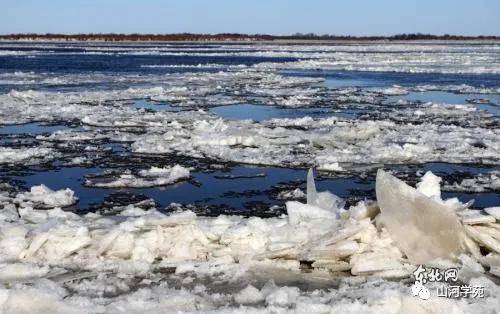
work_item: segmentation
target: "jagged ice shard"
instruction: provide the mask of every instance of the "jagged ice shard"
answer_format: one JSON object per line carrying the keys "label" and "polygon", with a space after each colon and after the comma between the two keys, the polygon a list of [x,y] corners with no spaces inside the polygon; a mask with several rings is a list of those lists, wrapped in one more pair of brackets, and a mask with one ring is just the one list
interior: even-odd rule
{"label": "jagged ice shard", "polygon": [[458,217],[452,208],[440,203],[418,191],[392,175],[380,169],[377,173],[376,182],[376,192],[378,204],[380,208],[383,222],[395,242],[413,264],[424,264],[438,258],[454,258],[464,251],[463,242],[463,229]]}
{"label": "jagged ice shard", "polygon": [[340,210],[344,207],[345,203],[342,199],[329,191],[317,192],[315,184],[313,171],[311,167],[308,172],[307,179],[307,205],[319,207],[320,208],[334,213],[339,214]]}

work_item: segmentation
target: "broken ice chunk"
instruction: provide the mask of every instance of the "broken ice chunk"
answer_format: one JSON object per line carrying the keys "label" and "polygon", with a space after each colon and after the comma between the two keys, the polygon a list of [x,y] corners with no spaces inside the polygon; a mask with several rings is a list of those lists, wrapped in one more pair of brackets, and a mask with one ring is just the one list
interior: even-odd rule
{"label": "broken ice chunk", "polygon": [[430,171],[427,171],[423,177],[422,177],[420,182],[416,185],[418,191],[425,195],[426,196],[431,197],[435,197],[435,198],[440,200],[441,196],[440,183],[442,179],[439,177],[435,175]]}
{"label": "broken ice chunk", "polygon": [[[406,255],[413,264],[424,264],[429,261],[438,258],[445,258],[456,257],[465,250],[462,241],[463,229],[456,214],[453,209],[430,198],[383,170],[379,169],[377,173],[376,184],[376,194],[383,221],[395,242]],[[436,191],[432,190],[434,195]]]}
{"label": "broken ice chunk", "polygon": [[190,170],[179,165],[176,165],[172,167],[159,168],[154,166],[149,169],[146,169],[139,171],[138,175],[133,174],[129,171],[124,172],[118,177],[111,180],[105,180],[87,179],[85,183],[88,186],[107,188],[121,188],[125,187],[134,188],[142,188],[169,185],[175,183],[183,179],[189,178],[190,174]]}
{"label": "broken ice chunk", "polygon": [[390,270],[399,270],[403,269],[403,264],[399,260],[392,257],[384,252],[366,252],[368,253],[363,253],[353,256],[350,261],[351,267],[351,273],[354,275],[361,275],[373,273]]}
{"label": "broken ice chunk", "polygon": [[290,225],[294,226],[299,224],[302,222],[311,222],[315,221],[328,222],[332,222],[337,218],[332,212],[319,207],[309,205],[294,201],[291,201],[286,203],[287,212]]}
{"label": "broken ice chunk", "polygon": [[467,210],[461,214],[462,218],[462,222],[465,224],[470,224],[468,225],[487,223],[493,223],[497,220],[492,216],[488,215],[479,210]]}
{"label": "broken ice chunk", "polygon": [[330,260],[341,259],[349,256],[356,253],[360,250],[360,245],[356,241],[348,240],[344,240],[330,246],[319,247],[313,248],[307,257],[311,260]]}
{"label": "broken ice chunk", "polygon": [[335,213],[339,213],[340,209],[344,208],[344,201],[339,197],[327,191],[321,192],[317,192],[314,180],[313,171],[311,167],[308,172],[307,179],[307,204],[309,205],[318,207]]}
{"label": "broken ice chunk", "polygon": [[482,256],[478,243],[465,234],[464,235],[463,241],[467,251],[475,258],[479,260]]}
{"label": "broken ice chunk", "polygon": [[264,296],[260,290],[251,285],[248,285],[247,287],[242,290],[238,293],[234,295],[234,299],[236,303],[244,305],[255,304],[263,301],[264,300]]}
{"label": "broken ice chunk", "polygon": [[75,203],[79,199],[74,196],[74,191],[67,189],[62,190],[54,191],[42,184],[42,185],[35,186],[31,187],[30,192],[19,193],[16,198],[20,201],[30,201],[41,205],[45,207],[64,207],[69,206]]}
{"label": "broken ice chunk", "polygon": [[306,197],[306,194],[299,188],[294,189],[296,190],[287,191],[283,191],[278,194],[277,198],[280,199],[284,200],[293,199],[300,199]]}
{"label": "broken ice chunk", "polygon": [[277,289],[268,295],[265,300],[267,305],[274,306],[285,307],[290,306],[296,303],[301,291],[296,287],[282,287]]}
{"label": "broken ice chunk", "polygon": [[196,218],[196,214],[189,210],[185,210],[187,211],[177,212],[173,213],[168,216],[164,217],[146,217],[144,225],[147,226],[154,226],[173,227],[178,225],[182,225],[189,224],[195,222]]}
{"label": "broken ice chunk", "polygon": [[364,200],[366,201],[361,201],[359,202],[355,205],[350,207],[349,209],[349,213],[350,217],[355,219],[357,220],[361,220],[367,218],[373,218],[379,213],[379,209],[376,203],[377,202],[370,201]]}
{"label": "broken ice chunk", "polygon": [[444,200],[441,197],[441,191],[440,184],[442,180],[441,178],[435,175],[431,171],[427,171],[420,181],[416,186],[417,191],[418,191],[434,200],[458,211],[469,207],[475,202],[472,200],[467,203],[461,203],[458,198],[452,198]]}
{"label": "broken ice chunk", "polygon": [[30,280],[41,277],[45,275],[49,272],[49,268],[46,266],[38,266],[30,264],[20,263],[14,263],[12,264],[0,264],[0,283],[15,281]]}
{"label": "broken ice chunk", "polygon": [[500,220],[500,207],[488,207],[490,208],[485,208],[484,211],[490,215],[494,217],[495,217],[496,220]]}
{"label": "broken ice chunk", "polygon": [[322,268],[327,269],[333,272],[337,272],[350,270],[351,269],[351,265],[347,262],[335,259],[333,260],[317,260],[313,262],[311,266],[315,268]]}
{"label": "broken ice chunk", "polygon": [[494,275],[500,278],[500,254],[489,254],[489,255],[482,257],[481,262],[489,266],[489,272]]}
{"label": "broken ice chunk", "polygon": [[308,171],[307,178],[307,187],[306,191],[307,195],[307,204],[310,205],[314,205],[317,195],[316,196],[317,193],[314,180],[314,176],[312,168],[311,167]]}
{"label": "broken ice chunk", "polygon": [[495,239],[483,229],[478,227],[472,226],[466,226],[468,225],[464,226],[466,233],[472,238],[488,249],[497,253],[500,253],[500,241],[499,241]]}

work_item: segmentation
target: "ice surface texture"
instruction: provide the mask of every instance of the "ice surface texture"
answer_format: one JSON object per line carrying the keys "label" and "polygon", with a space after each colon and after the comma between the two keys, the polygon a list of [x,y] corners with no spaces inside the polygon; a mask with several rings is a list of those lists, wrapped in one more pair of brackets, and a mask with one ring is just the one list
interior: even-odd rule
{"label": "ice surface texture", "polygon": [[411,187],[402,181],[382,170],[377,170],[376,187],[377,201],[381,210],[383,223],[388,229],[392,237],[413,264],[424,264],[434,259],[456,257],[465,250],[462,244],[463,234],[462,227],[455,212],[448,206],[441,204]]}

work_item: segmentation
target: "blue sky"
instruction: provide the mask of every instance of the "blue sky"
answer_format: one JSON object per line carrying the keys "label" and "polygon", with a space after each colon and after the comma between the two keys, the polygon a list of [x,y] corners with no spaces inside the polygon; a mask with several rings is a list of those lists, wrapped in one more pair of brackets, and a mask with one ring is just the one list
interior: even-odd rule
{"label": "blue sky", "polygon": [[500,0],[306,0],[301,1],[289,0],[170,0],[49,0],[1,0],[0,5],[0,33],[36,32],[85,33],[91,32],[150,33],[170,33],[183,32],[206,33],[232,32],[249,33],[291,34],[295,32],[346,35],[390,35],[400,33],[413,33],[417,32],[438,34],[489,35],[500,35]]}

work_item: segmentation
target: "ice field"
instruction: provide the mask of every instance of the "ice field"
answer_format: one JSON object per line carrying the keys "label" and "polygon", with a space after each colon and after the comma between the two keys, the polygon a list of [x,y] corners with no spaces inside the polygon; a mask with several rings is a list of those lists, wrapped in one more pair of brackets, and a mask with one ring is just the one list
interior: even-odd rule
{"label": "ice field", "polygon": [[[467,313],[496,312],[500,306],[500,45],[492,43],[289,45],[249,44],[187,44],[5,43],[0,43],[0,313],[164,313],[168,312],[259,313],[401,313]],[[412,296],[413,272],[422,264],[443,269],[457,268],[459,284],[484,287],[483,298],[443,298],[430,283],[430,299]]]}

